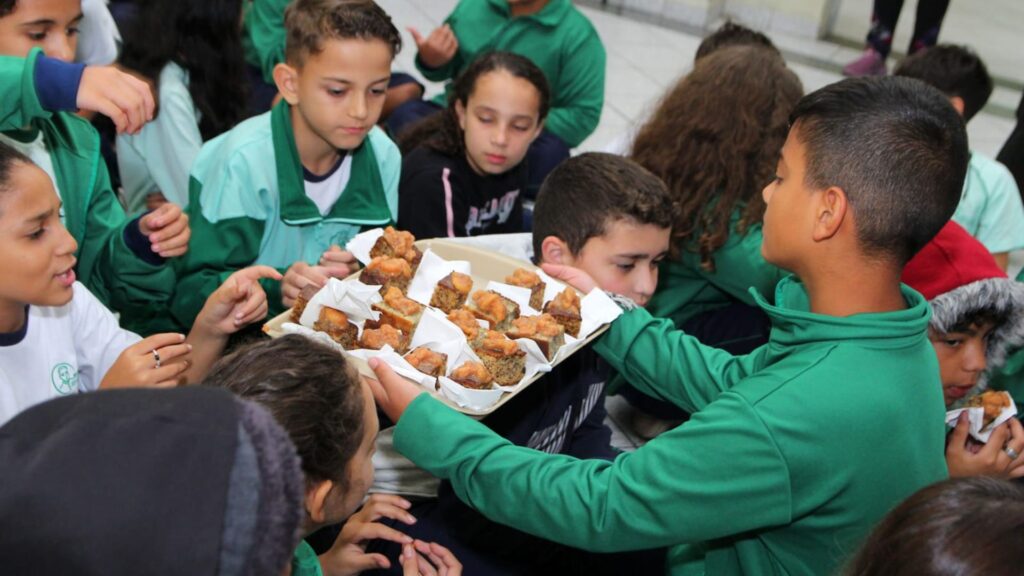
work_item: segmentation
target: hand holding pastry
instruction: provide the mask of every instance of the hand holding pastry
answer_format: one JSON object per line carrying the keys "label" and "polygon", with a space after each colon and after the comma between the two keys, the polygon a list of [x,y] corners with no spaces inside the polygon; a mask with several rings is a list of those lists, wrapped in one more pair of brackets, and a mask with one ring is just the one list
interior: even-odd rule
{"label": "hand holding pastry", "polygon": [[1019,457],[1024,450],[1024,428],[1019,421],[1013,418],[995,428],[986,444],[974,453],[968,446],[970,421],[965,411],[960,415],[956,427],[950,435],[946,451],[946,458],[950,476],[957,477],[980,475],[987,475],[1005,478],[1015,478],[1024,476],[1024,458]]}
{"label": "hand holding pastry", "polygon": [[311,266],[304,262],[299,261],[290,266],[284,276],[282,283],[282,302],[285,307],[292,307],[301,292],[308,284],[317,288],[321,288],[327,283],[329,276],[326,268],[322,266]]}
{"label": "hand holding pastry", "polygon": [[377,380],[367,379],[378,405],[391,421],[397,423],[411,402],[418,396],[426,392],[422,387],[407,380],[396,374],[392,368],[378,358],[372,358],[367,362],[376,375]]}

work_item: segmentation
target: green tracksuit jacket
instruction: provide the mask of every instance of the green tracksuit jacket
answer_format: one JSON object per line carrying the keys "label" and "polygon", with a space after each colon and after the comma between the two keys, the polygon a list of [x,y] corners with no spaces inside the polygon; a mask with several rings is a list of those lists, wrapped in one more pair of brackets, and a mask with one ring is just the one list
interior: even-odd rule
{"label": "green tracksuit jacket", "polygon": [[924,297],[904,286],[908,308],[899,312],[833,317],[810,313],[804,287],[790,276],[778,285],[775,306],[756,298],[774,323],[770,342],[747,356],[736,357],[704,346],[641,309],[623,314],[594,348],[642,390],[694,413],[691,420],[613,461],[582,461],[513,446],[480,424],[450,410],[425,395],[416,399],[400,420],[394,438],[397,449],[428,471],[450,480],[459,496],[493,520],[569,545],[602,552],[669,546],[668,571],[672,574],[824,575],[832,573],[890,508],[915,491],[946,476],[944,408],[936,356],[926,337],[929,309]]}
{"label": "green tracksuit jacket", "polygon": [[27,58],[0,57],[0,130],[22,141],[29,132],[41,131],[52,162],[63,205],[65,226],[78,243],[76,276],[104,305],[120,313],[120,321],[125,328],[145,334],[150,332],[154,321],[164,314],[174,285],[173,269],[147,250],[151,262],[143,261],[126,243],[126,228],[134,225],[125,213],[112,189],[107,169],[101,154],[98,133],[87,121],[71,113],[45,111],[36,92],[36,66],[42,52],[35,48]]}
{"label": "green tracksuit jacket", "polygon": [[[571,147],[576,147],[597,128],[603,104],[606,55],[602,42],[590,21],[567,0],[552,0],[536,14],[512,18],[507,0],[462,0],[444,22],[451,26],[459,42],[458,51],[450,62],[436,69],[426,68],[417,55],[416,66],[427,79],[436,82],[454,79],[481,53],[498,50],[514,52],[530,59],[544,72],[551,88],[551,106],[545,125],[546,129],[558,136]],[[434,101],[445,106],[446,96],[440,94]],[[452,89],[449,82],[445,95]]]}
{"label": "green tracksuit jacket", "polygon": [[[363,228],[387,225],[397,221],[397,190],[402,159],[395,144],[378,128],[374,128],[358,148],[347,152],[352,158],[351,175],[339,199],[324,216],[305,193],[303,170],[295,144],[289,105],[283,101],[268,112],[248,120],[203,145],[191,172],[188,212],[192,229],[192,250],[176,263],[179,280],[171,308],[172,316],[181,326],[190,326],[210,294],[234,271],[255,264],[268,265],[283,273],[297,260],[316,265],[322,253],[333,245],[343,246]],[[280,281],[261,280],[267,294],[271,316],[282,312]]]}
{"label": "green tracksuit jacket", "polygon": [[284,61],[286,34],[284,28],[284,12],[291,0],[253,0],[248,3],[244,13],[242,38],[245,57],[247,62],[261,70],[264,81],[270,84],[274,84],[272,73],[274,66]]}

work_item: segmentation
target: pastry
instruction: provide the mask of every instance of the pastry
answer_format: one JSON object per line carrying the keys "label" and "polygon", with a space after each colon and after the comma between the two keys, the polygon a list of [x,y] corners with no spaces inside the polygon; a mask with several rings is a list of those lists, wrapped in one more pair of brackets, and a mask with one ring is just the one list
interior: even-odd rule
{"label": "pastry", "polygon": [[405,356],[404,359],[411,365],[419,371],[430,376],[437,377],[444,375],[446,371],[447,361],[447,355],[433,351],[426,347],[420,346]]}
{"label": "pastry", "polygon": [[387,288],[394,286],[404,294],[407,289],[412,277],[412,269],[409,262],[401,258],[376,257],[372,260],[362,272],[359,279],[364,284],[381,286],[380,293],[384,294]]}
{"label": "pastry", "polygon": [[326,333],[329,336],[346,350],[352,349],[356,347],[356,340],[358,333],[357,325],[350,323],[347,316],[344,312],[325,306],[321,308],[318,318],[313,325],[314,330]]}
{"label": "pastry", "polygon": [[518,304],[493,291],[477,291],[472,294],[471,301],[465,307],[478,318],[488,322],[490,329],[504,332],[511,327],[512,320],[518,317],[520,312]]}
{"label": "pastry", "polygon": [[1008,408],[1013,404],[1007,392],[988,390],[979,395],[970,398],[965,401],[965,406],[970,407],[982,407],[984,410],[983,427],[990,425],[1001,414],[1004,409]]}
{"label": "pastry", "polygon": [[402,354],[408,349],[409,337],[390,325],[385,324],[377,328],[364,328],[359,343],[361,348],[380,350],[385,345],[390,345],[395,352]]}
{"label": "pastry", "polygon": [[423,306],[417,302],[406,297],[402,293],[397,287],[391,286],[385,290],[382,301],[371,305],[372,309],[381,313],[379,323],[391,325],[407,334],[412,334],[422,315]]}
{"label": "pastry", "polygon": [[430,305],[439,308],[447,314],[464,305],[467,297],[472,288],[473,282],[470,276],[453,271],[439,281],[435,288],[430,301]]}
{"label": "pastry", "polygon": [[520,349],[517,343],[499,332],[493,331],[487,331],[484,337],[474,350],[493,377],[495,382],[504,386],[511,386],[517,384],[525,374],[525,361],[526,353]]}
{"label": "pastry", "polygon": [[536,310],[540,310],[543,306],[543,299],[546,285],[541,279],[539,275],[524,268],[517,268],[513,274],[505,278],[505,283],[515,286],[526,288],[531,290],[531,296],[529,301],[529,305]]}
{"label": "pastry", "polygon": [[493,377],[482,363],[467,361],[453,370],[449,376],[450,379],[467,388],[484,390],[493,388]]}
{"label": "pastry", "polygon": [[290,320],[295,323],[299,323],[302,315],[309,301],[319,292],[320,288],[319,288],[312,284],[307,284],[300,292],[294,303],[290,317]]}
{"label": "pastry", "polygon": [[471,347],[475,346],[483,336],[483,330],[473,314],[468,310],[462,308],[455,310],[448,314],[447,319],[460,328],[466,337]]}
{"label": "pastry", "polygon": [[512,339],[525,338],[533,340],[549,360],[553,359],[558,350],[564,343],[565,328],[550,315],[545,313],[537,316],[523,317],[514,320],[512,329],[507,332],[508,337]]}
{"label": "pastry", "polygon": [[389,226],[384,229],[383,235],[379,238],[371,249],[369,254],[371,258],[383,257],[388,258],[402,258],[408,262],[414,274],[422,258],[422,252],[414,245],[415,237],[407,231],[398,231]]}
{"label": "pastry", "polygon": [[564,291],[560,293],[544,307],[544,312],[548,313],[560,324],[565,328],[565,332],[575,337],[579,336],[581,320],[580,307],[581,305],[579,297],[575,290],[568,286]]}

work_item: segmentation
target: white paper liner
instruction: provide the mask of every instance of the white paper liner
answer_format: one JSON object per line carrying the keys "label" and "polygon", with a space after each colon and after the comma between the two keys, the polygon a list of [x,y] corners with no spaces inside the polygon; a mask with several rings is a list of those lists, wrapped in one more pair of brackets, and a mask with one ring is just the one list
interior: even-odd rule
{"label": "white paper liner", "polygon": [[457,343],[465,342],[465,338],[461,329],[453,323],[439,310],[431,308],[424,308],[420,321],[410,343],[410,349],[433,342],[447,343],[453,341]]}
{"label": "white paper liner", "polygon": [[393,350],[390,345],[386,345],[379,350],[367,349],[360,349],[348,351],[348,355],[367,361],[371,358],[377,358],[388,364],[397,374],[417,383],[422,386],[429,389],[434,389],[435,378],[417,370],[400,355]]}
{"label": "white paper liner", "polygon": [[322,307],[326,306],[344,312],[348,317],[349,321],[356,325],[361,336],[364,323],[369,319],[375,321],[379,319],[380,313],[371,309],[372,304],[382,301],[379,291],[379,287],[366,285],[356,280],[342,281],[331,277],[322,289],[309,300],[300,318],[300,324],[311,329],[318,318]]}
{"label": "white paper liner", "polygon": [[560,293],[566,289],[566,285],[548,275],[541,269],[537,269],[536,272],[543,282],[545,282],[545,287],[543,299],[543,303],[546,304],[555,298]]}
{"label": "white paper liner", "polygon": [[384,230],[381,228],[375,228],[356,235],[346,244],[345,249],[354,255],[354,257],[365,266],[371,261],[370,252],[378,239],[383,236]]}
{"label": "white paper liner", "polygon": [[471,276],[471,266],[469,262],[463,261],[447,261],[428,249],[424,252],[416,273],[409,285],[407,292],[407,297],[425,305],[429,305],[435,288],[439,281],[454,271]]}
{"label": "white paper liner", "polygon": [[532,291],[530,289],[498,282],[494,281],[489,281],[485,289],[489,291],[494,291],[519,305],[520,309],[520,316],[537,316],[541,312],[529,306]]}
{"label": "white paper liner", "polygon": [[946,422],[948,426],[955,427],[959,416],[962,412],[967,411],[969,420],[969,435],[982,443],[987,443],[994,429],[1016,415],[1017,411],[1016,404],[1011,399],[1010,406],[1002,410],[997,418],[987,426],[983,427],[984,413],[984,407],[969,407],[952,410],[947,412],[946,417]]}

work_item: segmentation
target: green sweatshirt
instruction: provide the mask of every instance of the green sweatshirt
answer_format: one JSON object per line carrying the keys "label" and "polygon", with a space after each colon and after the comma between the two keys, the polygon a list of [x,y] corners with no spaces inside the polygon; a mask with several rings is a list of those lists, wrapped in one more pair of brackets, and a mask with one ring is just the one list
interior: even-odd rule
{"label": "green sweatshirt", "polygon": [[704,346],[641,309],[623,314],[594,348],[642,390],[694,413],[691,420],[611,462],[577,460],[567,456],[543,454],[510,444],[479,423],[454,412],[425,395],[415,399],[399,422],[393,439],[397,449],[426,470],[450,481],[459,496],[491,519],[560,543],[602,552],[669,546],[668,571],[672,574],[822,575],[832,573],[890,508],[921,487],[945,477],[943,403],[936,356],[926,337],[929,307],[919,294],[903,286],[907,310],[842,318],[811,314],[804,287],[790,276],[778,285],[775,306],[755,296],[775,326],[769,344],[739,358]]}
{"label": "green sweatshirt", "polygon": [[[343,246],[362,229],[390,224],[397,220],[397,189],[402,159],[395,144],[375,126],[359,147],[346,153],[351,159],[350,175],[344,190],[326,215],[322,215],[313,200],[306,196],[303,169],[297,152],[288,103],[282,101],[270,111],[248,120],[205,144],[192,168],[188,212],[192,229],[192,250],[177,262],[179,281],[171,308],[172,317],[182,326],[190,326],[210,294],[234,271],[255,264],[268,265],[283,273],[297,260],[316,265],[322,253],[333,245]],[[267,294],[271,316],[283,311],[280,282],[264,278],[261,282]]]}
{"label": "green sweatshirt", "polygon": [[[459,42],[458,51],[451,61],[436,69],[427,68],[417,55],[416,66],[427,79],[437,82],[454,79],[479,55],[485,52],[500,50],[513,52],[529,58],[544,72],[551,88],[551,105],[545,127],[572,147],[576,147],[597,128],[603,106],[606,54],[599,36],[590,21],[567,0],[552,0],[536,14],[512,18],[507,0],[462,0],[444,22],[452,28]],[[452,85],[448,83],[445,95],[440,95],[433,101],[444,106]]]}
{"label": "green sweatshirt", "polygon": [[253,0],[247,4],[243,19],[243,48],[246,60],[251,65],[260,69],[264,80],[269,84],[274,84],[272,73],[274,66],[284,61],[285,43],[286,36],[284,28],[284,12],[291,0]]}
{"label": "green sweatshirt", "polygon": [[55,179],[63,204],[64,224],[78,244],[76,277],[106,306],[120,313],[123,327],[146,335],[164,313],[174,285],[174,271],[154,254],[153,263],[144,262],[125,242],[125,229],[132,225],[113,191],[106,166],[101,155],[98,133],[88,122],[71,113],[45,111],[36,90],[35,76],[37,63],[42,52],[35,48],[27,58],[0,57],[0,130],[17,140],[24,140],[28,134],[41,132],[52,161]]}

